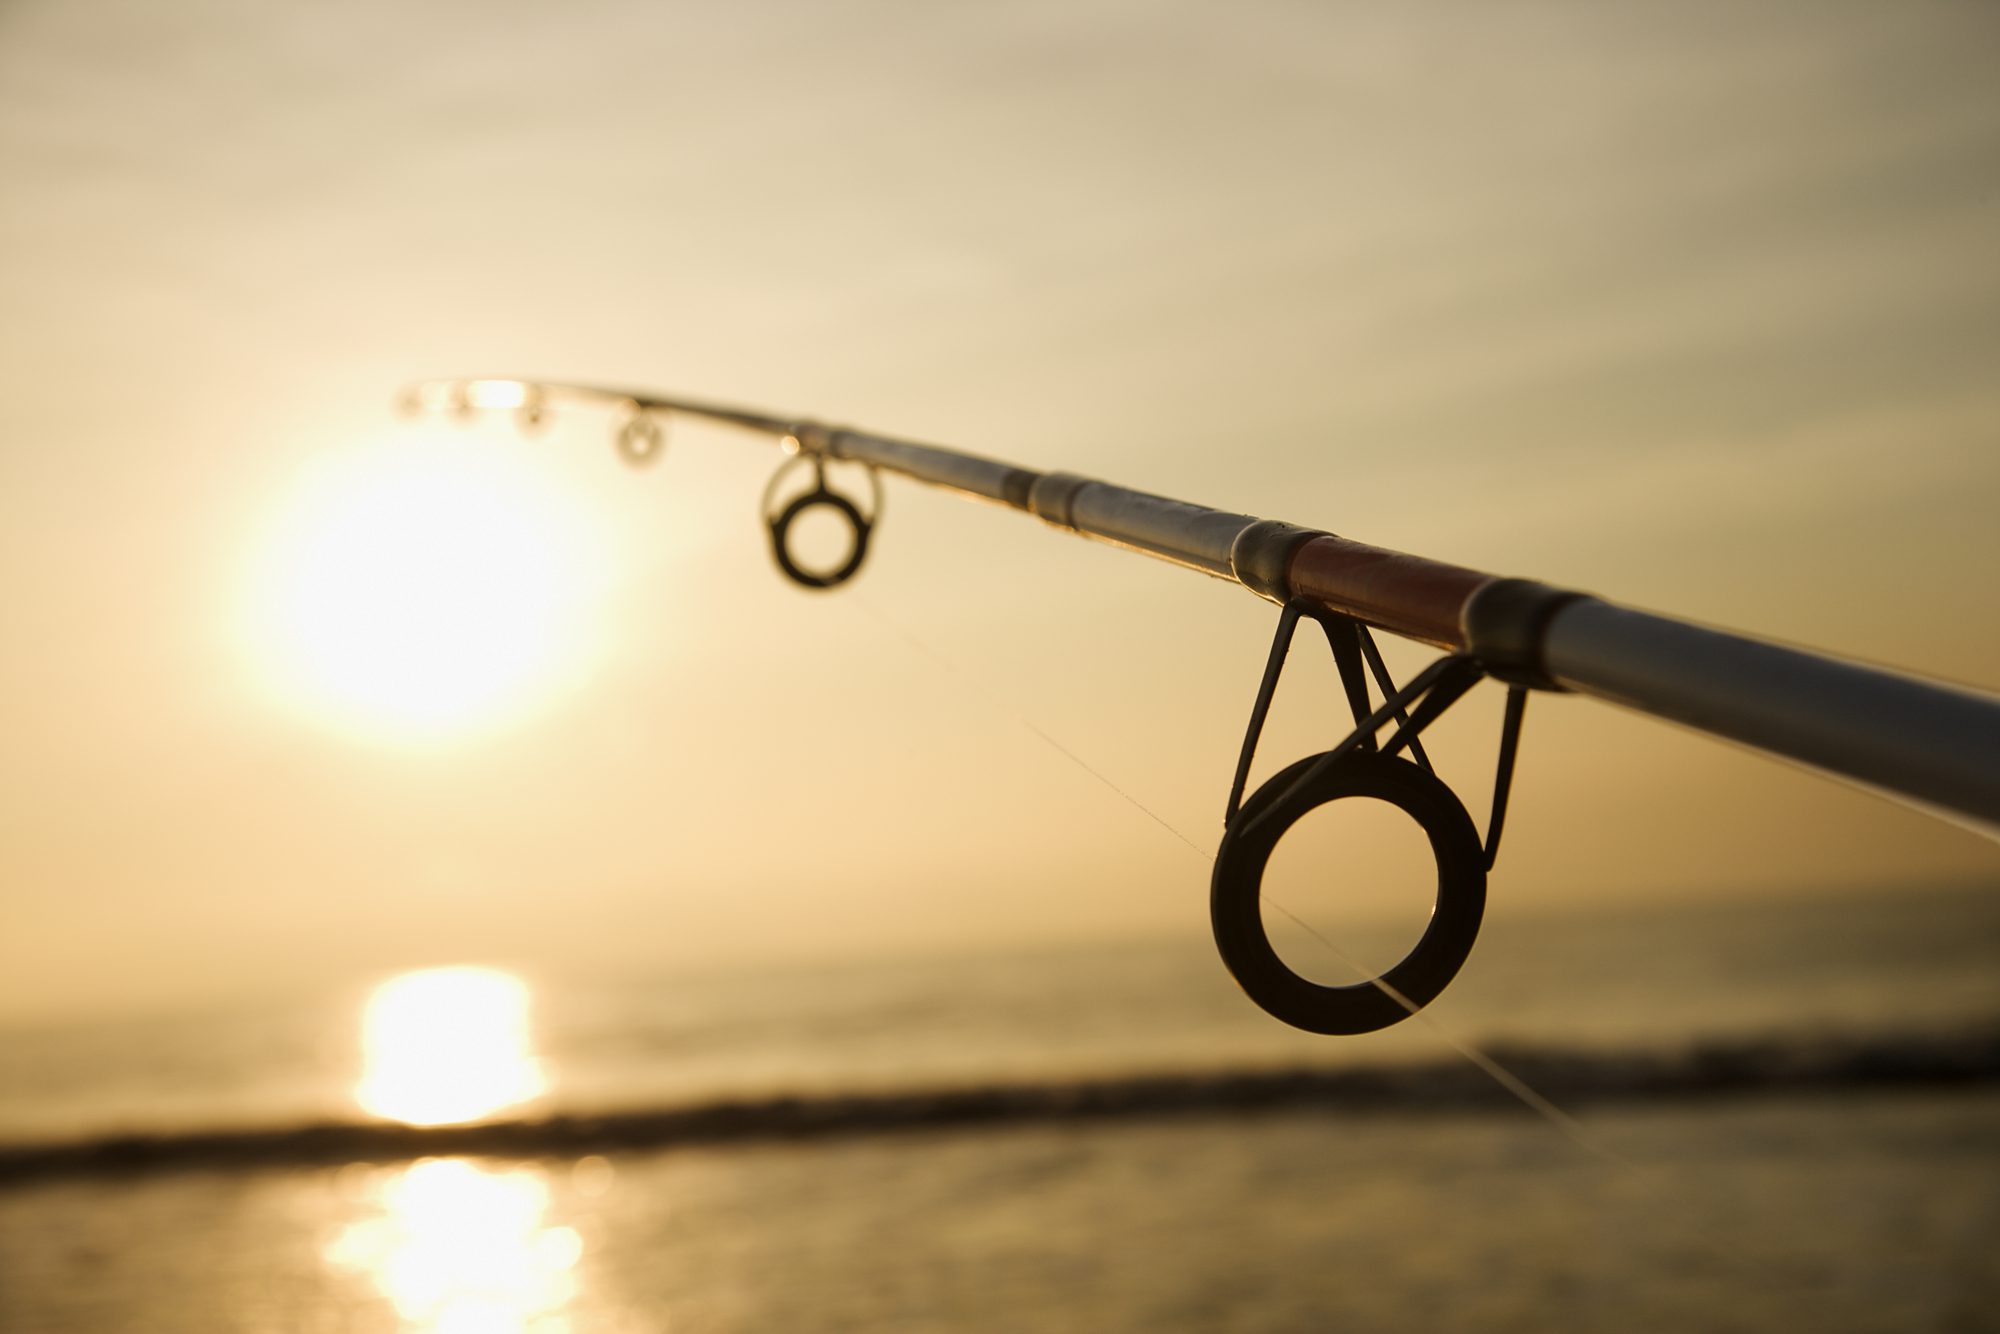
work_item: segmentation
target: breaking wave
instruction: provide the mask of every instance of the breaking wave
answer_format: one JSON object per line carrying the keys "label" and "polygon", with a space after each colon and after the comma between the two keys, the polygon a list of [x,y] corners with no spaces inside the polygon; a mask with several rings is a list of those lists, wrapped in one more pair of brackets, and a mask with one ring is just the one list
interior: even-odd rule
{"label": "breaking wave", "polygon": [[[1526,1110],[1514,1095],[1469,1063],[1457,1059],[1364,1067],[1207,1070],[1084,1080],[717,1100],[692,1105],[430,1127],[364,1122],[331,1122],[267,1128],[104,1136],[70,1141],[0,1145],[0,1183],[51,1177],[125,1175],[177,1169],[244,1169],[408,1160],[433,1155],[554,1156],[763,1140],[801,1139],[1018,1124],[1310,1109],[1356,1114]],[[1711,1042],[1659,1051],[1591,1051],[1528,1046],[1488,1048],[1488,1055],[1547,1098],[1570,1109],[1590,1103],[1976,1084],[2000,1079],[2000,1021],[1977,1030],[1865,1037],[1820,1035]]]}

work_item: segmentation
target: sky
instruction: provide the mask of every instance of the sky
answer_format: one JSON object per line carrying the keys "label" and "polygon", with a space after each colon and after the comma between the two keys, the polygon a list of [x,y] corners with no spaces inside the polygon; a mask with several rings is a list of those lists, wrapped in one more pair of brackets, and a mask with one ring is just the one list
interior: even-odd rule
{"label": "sky", "polygon": [[[1052,532],[1021,516],[895,482],[864,575],[837,595],[802,594],[771,570],[755,506],[776,451],[728,431],[677,423],[655,467],[621,466],[606,418],[566,412],[541,432],[395,417],[397,387],[424,375],[521,374],[627,384],[828,419],[1248,512],[1989,689],[1999,687],[2000,107],[1990,76],[2000,18],[1989,6],[1069,4],[349,4],[0,2],[0,542],[0,1023],[169,1006],[417,965],[483,960],[662,969],[1204,933],[1210,847],[1274,615],[1240,589]],[[1543,696],[1531,708],[1493,913],[2000,879],[1993,842],[1808,774],[1590,701]],[[1297,902],[1331,921],[1408,899],[1407,843],[1371,824],[1321,834],[1352,882],[1296,877]],[[1330,668],[1304,657],[1286,680],[1259,774],[1337,739]],[[1446,721],[1436,748],[1475,813],[1487,799],[1499,698],[1488,687]]]}

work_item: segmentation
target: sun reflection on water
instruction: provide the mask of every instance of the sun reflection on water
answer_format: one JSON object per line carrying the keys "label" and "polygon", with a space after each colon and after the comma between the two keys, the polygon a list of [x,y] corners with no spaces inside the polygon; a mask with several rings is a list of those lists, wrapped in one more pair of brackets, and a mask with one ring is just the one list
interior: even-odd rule
{"label": "sun reflection on water", "polygon": [[364,1072],[354,1095],[365,1111],[412,1125],[440,1125],[474,1120],[536,1097],[547,1087],[530,1041],[528,988],[517,976],[487,967],[448,967],[401,974],[380,984],[367,1002],[362,1033]]}
{"label": "sun reflection on water", "polygon": [[583,1241],[572,1227],[544,1225],[550,1196],[546,1176],[539,1168],[492,1169],[461,1159],[429,1159],[386,1175],[369,1193],[377,1211],[347,1226],[325,1249],[329,1264],[369,1275],[412,1330],[438,1334],[564,1334],[571,1326],[564,1312],[577,1293],[576,1269]]}

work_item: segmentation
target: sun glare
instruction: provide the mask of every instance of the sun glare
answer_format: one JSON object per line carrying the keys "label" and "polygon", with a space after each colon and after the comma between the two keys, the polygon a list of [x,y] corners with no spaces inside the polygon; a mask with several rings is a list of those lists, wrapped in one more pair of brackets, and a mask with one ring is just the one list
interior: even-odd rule
{"label": "sun glare", "polygon": [[517,448],[480,438],[442,438],[414,431],[393,442],[340,452],[306,474],[259,559],[252,630],[267,674],[292,700],[347,729],[405,742],[455,735],[498,721],[528,706],[580,672],[598,643],[596,606],[607,561],[581,508]]}
{"label": "sun glare", "polygon": [[441,1125],[475,1120],[540,1095],[547,1087],[530,1040],[528,987],[512,974],[480,966],[425,969],[399,975],[379,984],[366,1005],[362,1035],[364,1072],[354,1095],[365,1111],[411,1125]]}

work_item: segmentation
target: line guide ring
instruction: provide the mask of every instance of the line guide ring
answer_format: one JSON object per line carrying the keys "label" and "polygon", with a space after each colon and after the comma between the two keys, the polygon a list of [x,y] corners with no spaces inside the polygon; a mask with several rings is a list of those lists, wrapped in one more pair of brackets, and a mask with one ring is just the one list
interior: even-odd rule
{"label": "line guide ring", "polygon": [[[1322,756],[1303,758],[1265,782],[1244,805],[1218,848],[1211,888],[1211,921],[1215,944],[1226,967],[1251,1000],[1284,1023],[1318,1034],[1347,1035],[1371,1032],[1397,1023],[1441,994],[1469,956],[1483,920],[1487,874],[1480,837],[1468,813],[1447,785],[1418,763],[1372,749],[1352,749],[1309,775]],[[1416,821],[1429,839],[1437,870],[1436,905],[1422,937],[1406,956],[1377,979],[1344,986],[1322,986],[1292,971],[1273,948],[1263,919],[1261,889],[1270,856],[1283,835],[1308,814],[1333,800],[1370,797],[1392,804]]]}
{"label": "line guide ring", "polygon": [[[865,514],[853,500],[827,486],[825,459],[816,453],[796,453],[778,468],[765,488],[762,505],[774,559],[782,572],[793,582],[808,589],[825,590],[846,582],[858,572],[866,558],[872,531],[882,508],[882,490],[879,475],[873,467],[867,467],[872,493],[870,508]],[[831,568],[812,568],[801,563],[789,549],[792,527],[802,516],[816,509],[829,509],[840,515],[850,530],[849,548],[842,562]],[[814,471],[814,487],[795,496],[780,509],[774,511],[778,489],[785,476],[800,464],[810,464]]]}
{"label": "line guide ring", "polygon": [[[1461,801],[1435,771],[1417,736],[1482,678],[1482,667],[1467,654],[1451,654],[1435,661],[1398,689],[1365,624],[1294,599],[1282,609],[1236,766],[1211,883],[1210,922],[1222,962],[1252,1001],[1279,1020],[1308,1031],[1334,1036],[1377,1031],[1409,1017],[1441,993],[1468,958],[1483,920],[1488,875],[1497,854],[1525,704],[1526,686],[1510,685],[1502,728],[1491,817],[1483,840]],[[1309,813],[1333,801],[1356,796],[1387,801],[1417,822],[1429,839],[1437,871],[1436,901],[1424,934],[1403,959],[1378,977],[1348,986],[1319,985],[1286,966],[1272,945],[1263,919],[1262,880],[1281,837]],[[1290,764],[1243,801],[1249,771],[1298,623],[1306,617],[1320,625],[1335,660],[1355,726],[1338,745]],[[1384,699],[1378,708],[1370,694],[1370,676]],[[1377,735],[1393,722],[1396,730],[1380,742]]]}
{"label": "line guide ring", "polygon": [[632,403],[614,438],[615,447],[623,459],[632,464],[648,464],[658,458],[665,446],[665,432],[658,415],[637,403]]}

